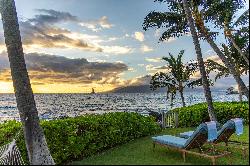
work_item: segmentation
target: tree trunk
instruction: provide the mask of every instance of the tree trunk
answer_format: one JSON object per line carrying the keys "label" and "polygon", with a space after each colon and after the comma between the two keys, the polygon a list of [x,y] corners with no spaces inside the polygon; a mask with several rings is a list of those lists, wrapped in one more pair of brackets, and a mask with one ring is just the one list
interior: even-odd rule
{"label": "tree trunk", "polygon": [[230,72],[233,76],[237,83],[239,85],[242,92],[247,98],[249,101],[249,91],[245,84],[238,73],[236,72],[235,65],[226,58],[226,57],[218,47],[208,34],[205,33],[205,37],[208,42],[213,49],[215,51],[222,61],[226,66],[229,70]]}
{"label": "tree trunk", "polygon": [[242,102],[242,98],[243,98],[241,89],[238,83],[238,87],[239,97],[239,101]]}
{"label": "tree trunk", "polygon": [[39,119],[33,94],[28,74],[26,67],[22,45],[17,16],[15,4],[14,0],[0,0],[0,10],[2,17],[3,27],[4,31],[5,43],[7,48],[10,65],[11,72],[15,94],[17,105],[22,123],[24,127],[24,134],[26,146],[28,152],[29,160],[31,165],[55,165],[54,161],[47,146],[46,140],[42,129],[39,124]]}
{"label": "tree trunk", "polygon": [[205,68],[201,50],[198,37],[194,24],[194,20],[193,20],[191,12],[187,2],[187,0],[182,0],[184,6],[185,12],[188,22],[191,32],[193,40],[194,43],[197,56],[197,59],[199,64],[200,72],[202,77],[202,81],[205,94],[206,99],[208,106],[208,110],[209,116],[211,121],[216,121],[216,117],[214,113],[214,109],[212,101],[211,90],[210,92],[209,82],[207,76],[207,74]]}
{"label": "tree trunk", "polygon": [[209,34],[204,24],[204,21],[200,19],[196,18],[197,25],[199,25],[202,34],[205,38],[209,44],[219,57],[229,70],[231,74],[232,74],[238,85],[239,85],[242,92],[247,98],[249,102],[249,91],[245,84],[242,80],[240,76],[237,72],[235,68],[235,67],[234,63],[229,61],[216,44],[212,39]]}
{"label": "tree trunk", "polygon": [[249,67],[249,60],[246,56],[241,50],[237,44],[236,43],[232,36],[228,36],[229,40],[231,41],[233,45],[244,59],[248,65]]}
{"label": "tree trunk", "polygon": [[185,101],[184,95],[183,92],[183,88],[181,84],[179,87],[179,90],[182,102],[183,107],[185,107],[186,106]]}
{"label": "tree trunk", "polygon": [[233,37],[232,36],[231,32],[227,26],[224,26],[225,35],[230,41],[239,53],[244,59],[248,65],[249,67],[249,60],[246,56],[241,50],[237,44],[236,43]]}

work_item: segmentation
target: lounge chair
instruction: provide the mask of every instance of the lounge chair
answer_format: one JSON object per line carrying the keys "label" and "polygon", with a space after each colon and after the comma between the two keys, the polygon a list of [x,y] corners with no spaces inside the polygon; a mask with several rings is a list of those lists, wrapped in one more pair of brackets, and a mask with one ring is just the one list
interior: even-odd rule
{"label": "lounge chair", "polygon": [[[156,144],[157,144],[171,148],[179,151],[183,153],[182,154],[184,161],[185,162],[186,153],[188,153],[208,158],[212,160],[213,165],[215,165],[215,162],[216,158],[222,157],[226,155],[230,154],[230,152],[224,151],[224,153],[218,154],[212,153],[214,154],[209,154],[207,153],[201,148],[207,141],[209,139],[212,141],[217,138],[217,130],[211,130],[207,128],[210,126],[205,123],[201,123],[198,127],[188,139],[174,136],[170,135],[165,135],[154,137],[152,137],[153,141],[153,145],[154,149]],[[193,149],[199,149],[199,152],[191,151]],[[208,135],[208,131],[213,131],[213,133]],[[210,138],[207,137],[210,136]]]}
{"label": "lounge chair", "polygon": [[[226,147],[228,151],[229,144],[240,144],[242,148],[243,152],[243,156],[245,159],[246,155],[246,148],[242,145],[247,145],[249,144],[237,141],[230,141],[229,139],[235,132],[238,136],[242,134],[243,134],[243,120],[239,118],[235,118],[235,119],[228,120],[218,131],[218,135],[217,139],[216,139],[209,143],[211,143],[214,145],[219,145],[219,143],[224,142],[226,146]],[[179,135],[181,138],[185,138],[187,139],[193,135],[194,131],[187,131],[189,132],[184,132]],[[220,146],[222,146],[221,143]]]}

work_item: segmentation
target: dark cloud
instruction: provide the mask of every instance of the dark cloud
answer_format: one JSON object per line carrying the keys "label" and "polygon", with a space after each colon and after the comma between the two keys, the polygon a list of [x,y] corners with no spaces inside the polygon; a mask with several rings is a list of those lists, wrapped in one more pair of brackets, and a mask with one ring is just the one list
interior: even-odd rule
{"label": "dark cloud", "polygon": [[70,21],[79,22],[78,18],[75,16],[74,16],[67,12],[63,12],[57,11],[50,9],[51,10],[43,9],[37,9],[35,10],[41,13],[45,13],[43,14],[35,15],[35,18],[31,19],[28,20],[28,21],[36,24],[36,25],[40,24],[45,25],[49,24],[53,24],[64,21]]}
{"label": "dark cloud", "polygon": [[[29,73],[31,80],[38,84],[47,83],[73,83],[71,84],[78,83],[91,83],[96,81],[100,81],[102,83],[116,83],[114,82],[107,81],[109,80],[115,80],[119,79],[118,75],[123,72],[128,70],[128,65],[121,63],[110,63],[88,62],[85,58],[77,59],[71,59],[61,56],[34,53],[30,53],[25,55],[26,63]],[[10,81],[9,64],[6,53],[2,53],[0,56],[0,79],[4,81]]]}
{"label": "dark cloud", "polygon": [[24,45],[30,45],[34,44],[39,45],[42,47],[49,48],[76,48],[86,50],[86,51],[101,52],[103,51],[102,48],[92,45],[83,40],[71,38],[66,35],[73,33],[69,30],[61,28],[55,26],[56,23],[65,22],[79,22],[78,17],[74,16],[69,13],[52,10],[41,9],[37,9],[38,13],[39,12],[46,13],[44,14],[35,15],[35,17],[34,18],[19,22],[22,39]]}

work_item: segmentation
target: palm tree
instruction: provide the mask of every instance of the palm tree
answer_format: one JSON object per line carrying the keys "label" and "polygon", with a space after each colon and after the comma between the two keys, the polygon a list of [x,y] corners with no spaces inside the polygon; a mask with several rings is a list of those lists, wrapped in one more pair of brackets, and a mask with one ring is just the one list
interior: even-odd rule
{"label": "palm tree", "polygon": [[[226,37],[232,44],[237,50],[247,63],[248,67],[249,65],[249,54],[247,58],[247,55],[240,48],[237,44],[233,36],[232,32],[243,31],[244,31],[248,32],[249,26],[249,9],[248,9],[235,21],[233,21],[236,17],[235,13],[240,9],[242,9],[245,5],[245,1],[243,0],[237,0],[239,1],[231,0],[222,1],[220,0],[207,0],[206,4],[204,4],[203,18],[206,20],[213,21],[214,25],[222,29],[224,29],[224,34]],[[236,29],[240,26],[242,26],[240,30]]]}
{"label": "palm tree", "polygon": [[[240,54],[236,48],[234,47],[232,43],[229,43],[229,46],[223,45],[224,50],[224,54],[228,55],[229,58],[230,56],[231,61],[235,63],[235,69],[239,75],[247,74],[249,71],[248,65],[247,65],[245,60],[238,54]],[[227,77],[230,76],[230,72],[229,69],[222,64],[221,64],[210,59],[208,59],[206,63],[207,68],[209,73],[212,71],[214,71],[217,73],[215,77],[215,81],[223,77]],[[240,48],[244,47],[246,38],[243,37],[241,38],[238,36],[235,41]],[[240,87],[238,83],[239,99],[241,102],[242,100],[242,95],[243,95]]]}
{"label": "palm tree", "polygon": [[[173,101],[177,92],[178,86],[175,79],[171,74],[160,72],[158,73],[157,71],[152,77],[150,82],[150,86],[151,90],[155,90],[159,88],[166,88],[167,94],[167,101],[170,97],[170,103],[171,109],[173,106]],[[183,101],[182,100],[183,106],[183,107],[185,106],[185,102]]]}
{"label": "palm tree", "polygon": [[182,58],[184,54],[184,50],[181,50],[176,59],[170,52],[168,57],[161,58],[167,62],[167,67],[170,71],[168,73],[158,72],[154,75],[152,76],[151,83],[150,81],[151,86],[150,86],[152,90],[157,90],[155,89],[165,87],[167,90],[167,99],[169,98],[169,94],[170,96],[171,107],[173,104],[173,98],[174,100],[177,90],[180,94],[182,102],[183,107],[185,107],[186,106],[184,96],[184,90],[187,86],[188,87],[200,86],[201,79],[193,80],[191,80],[191,76],[197,71],[198,67],[197,63],[192,62],[184,65],[182,61]]}
{"label": "palm tree", "polygon": [[[164,27],[167,29],[160,38],[160,41],[163,41],[171,37],[178,37],[186,34],[190,32],[191,28],[189,29],[188,21],[186,18],[185,12],[182,0],[156,0],[154,1],[165,2],[169,7],[170,12],[156,12],[154,11],[149,13],[145,19],[143,25],[143,29],[146,30],[150,27],[158,27],[156,28]],[[239,84],[243,94],[249,99],[249,91],[245,84],[242,80],[240,76],[235,70],[235,66],[220,49],[214,41],[218,33],[214,32],[210,32],[210,30],[205,26],[203,18],[204,9],[205,4],[207,4],[207,0],[198,1],[191,0],[189,1],[192,5],[192,9],[191,16],[193,16],[195,20],[195,24],[198,31],[198,37],[205,39],[217,54],[226,66],[230,71],[237,83]],[[199,10],[201,6],[202,10],[200,12]],[[209,22],[209,19],[204,21]],[[210,3],[214,2],[211,0]]]}
{"label": "palm tree", "polygon": [[[233,76],[240,88],[240,90],[248,99],[249,101],[249,91],[247,87],[241,78],[239,74],[235,69],[236,68],[234,63],[231,60],[230,62],[230,57],[227,57],[220,49],[214,41],[213,39],[214,39],[216,35],[213,34],[216,34],[212,32],[205,26],[203,16],[206,15],[204,11],[204,10],[199,11],[198,5],[193,3],[192,2],[193,9],[193,13],[192,13],[195,19],[196,25],[198,29],[200,32],[201,36],[205,38],[205,39],[213,49],[219,57],[229,70],[230,72]],[[207,22],[211,20],[208,16],[209,19],[205,20]],[[213,2],[215,1],[211,1],[211,3]],[[205,4],[207,4],[206,2]],[[222,8],[221,10],[223,10]]]}
{"label": "palm tree", "polygon": [[[163,27],[167,29],[165,31],[160,38],[160,41],[163,41],[172,37],[179,37],[186,34],[190,32],[191,29],[193,39],[197,55],[197,59],[199,64],[199,67],[202,78],[202,82],[206,99],[208,106],[208,112],[211,120],[217,119],[216,118],[214,112],[213,114],[214,109],[212,101],[212,99],[207,73],[206,73],[199,42],[196,30],[194,26],[194,22],[192,16],[193,15],[188,15],[187,16],[186,11],[191,13],[189,8],[188,5],[185,11],[183,8],[182,1],[180,0],[176,1],[170,0],[156,0],[154,1],[165,2],[168,4],[170,12],[157,12],[153,11],[148,14],[144,20],[143,27],[145,31],[152,27],[160,28]],[[188,23],[189,21],[192,26],[192,29]]]}
{"label": "palm tree", "polygon": [[216,117],[213,111],[214,111],[214,107],[213,106],[211,93],[209,85],[209,82],[207,78],[207,74],[205,68],[204,62],[202,56],[201,48],[200,47],[199,40],[195,27],[193,18],[187,0],[182,0],[185,12],[188,22],[192,36],[195,47],[196,52],[201,74],[202,76],[202,81],[205,94],[208,105],[208,111],[210,118],[211,121],[216,121]]}
{"label": "palm tree", "polygon": [[0,0],[0,9],[2,17],[3,26],[6,46],[7,48],[11,71],[16,100],[22,124],[24,127],[24,134],[26,146],[28,153],[30,164],[35,165],[55,165],[54,161],[47,146],[46,140],[42,129],[39,124],[39,120],[38,113],[35,102],[28,74],[26,67],[22,45],[17,16],[15,4],[14,0]]}

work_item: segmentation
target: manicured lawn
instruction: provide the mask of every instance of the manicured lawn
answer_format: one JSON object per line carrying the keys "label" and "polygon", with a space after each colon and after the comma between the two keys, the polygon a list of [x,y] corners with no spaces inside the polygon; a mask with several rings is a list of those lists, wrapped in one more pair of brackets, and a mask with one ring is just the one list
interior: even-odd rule
{"label": "manicured lawn", "polygon": [[[166,165],[171,164],[178,165],[206,165],[211,164],[211,160],[201,157],[195,156],[187,153],[186,161],[184,164],[181,153],[177,151],[168,149],[157,145],[154,152],[153,149],[151,137],[146,137],[135,140],[128,143],[112,149],[110,149],[102,153],[84,159],[80,161],[75,161],[70,164],[77,165],[133,165],[131,164],[138,165]],[[247,159],[243,160],[241,150],[236,150],[232,148],[233,154],[216,160],[216,164],[223,164],[221,165],[229,164],[234,164],[249,165],[249,150],[247,150]],[[231,140],[238,140],[236,141],[242,140],[245,142],[249,142],[249,126],[244,126],[244,134],[241,136],[232,135]],[[161,133],[156,135],[166,134],[175,135],[185,131],[193,130],[193,128],[179,128],[175,129],[166,129]]]}

